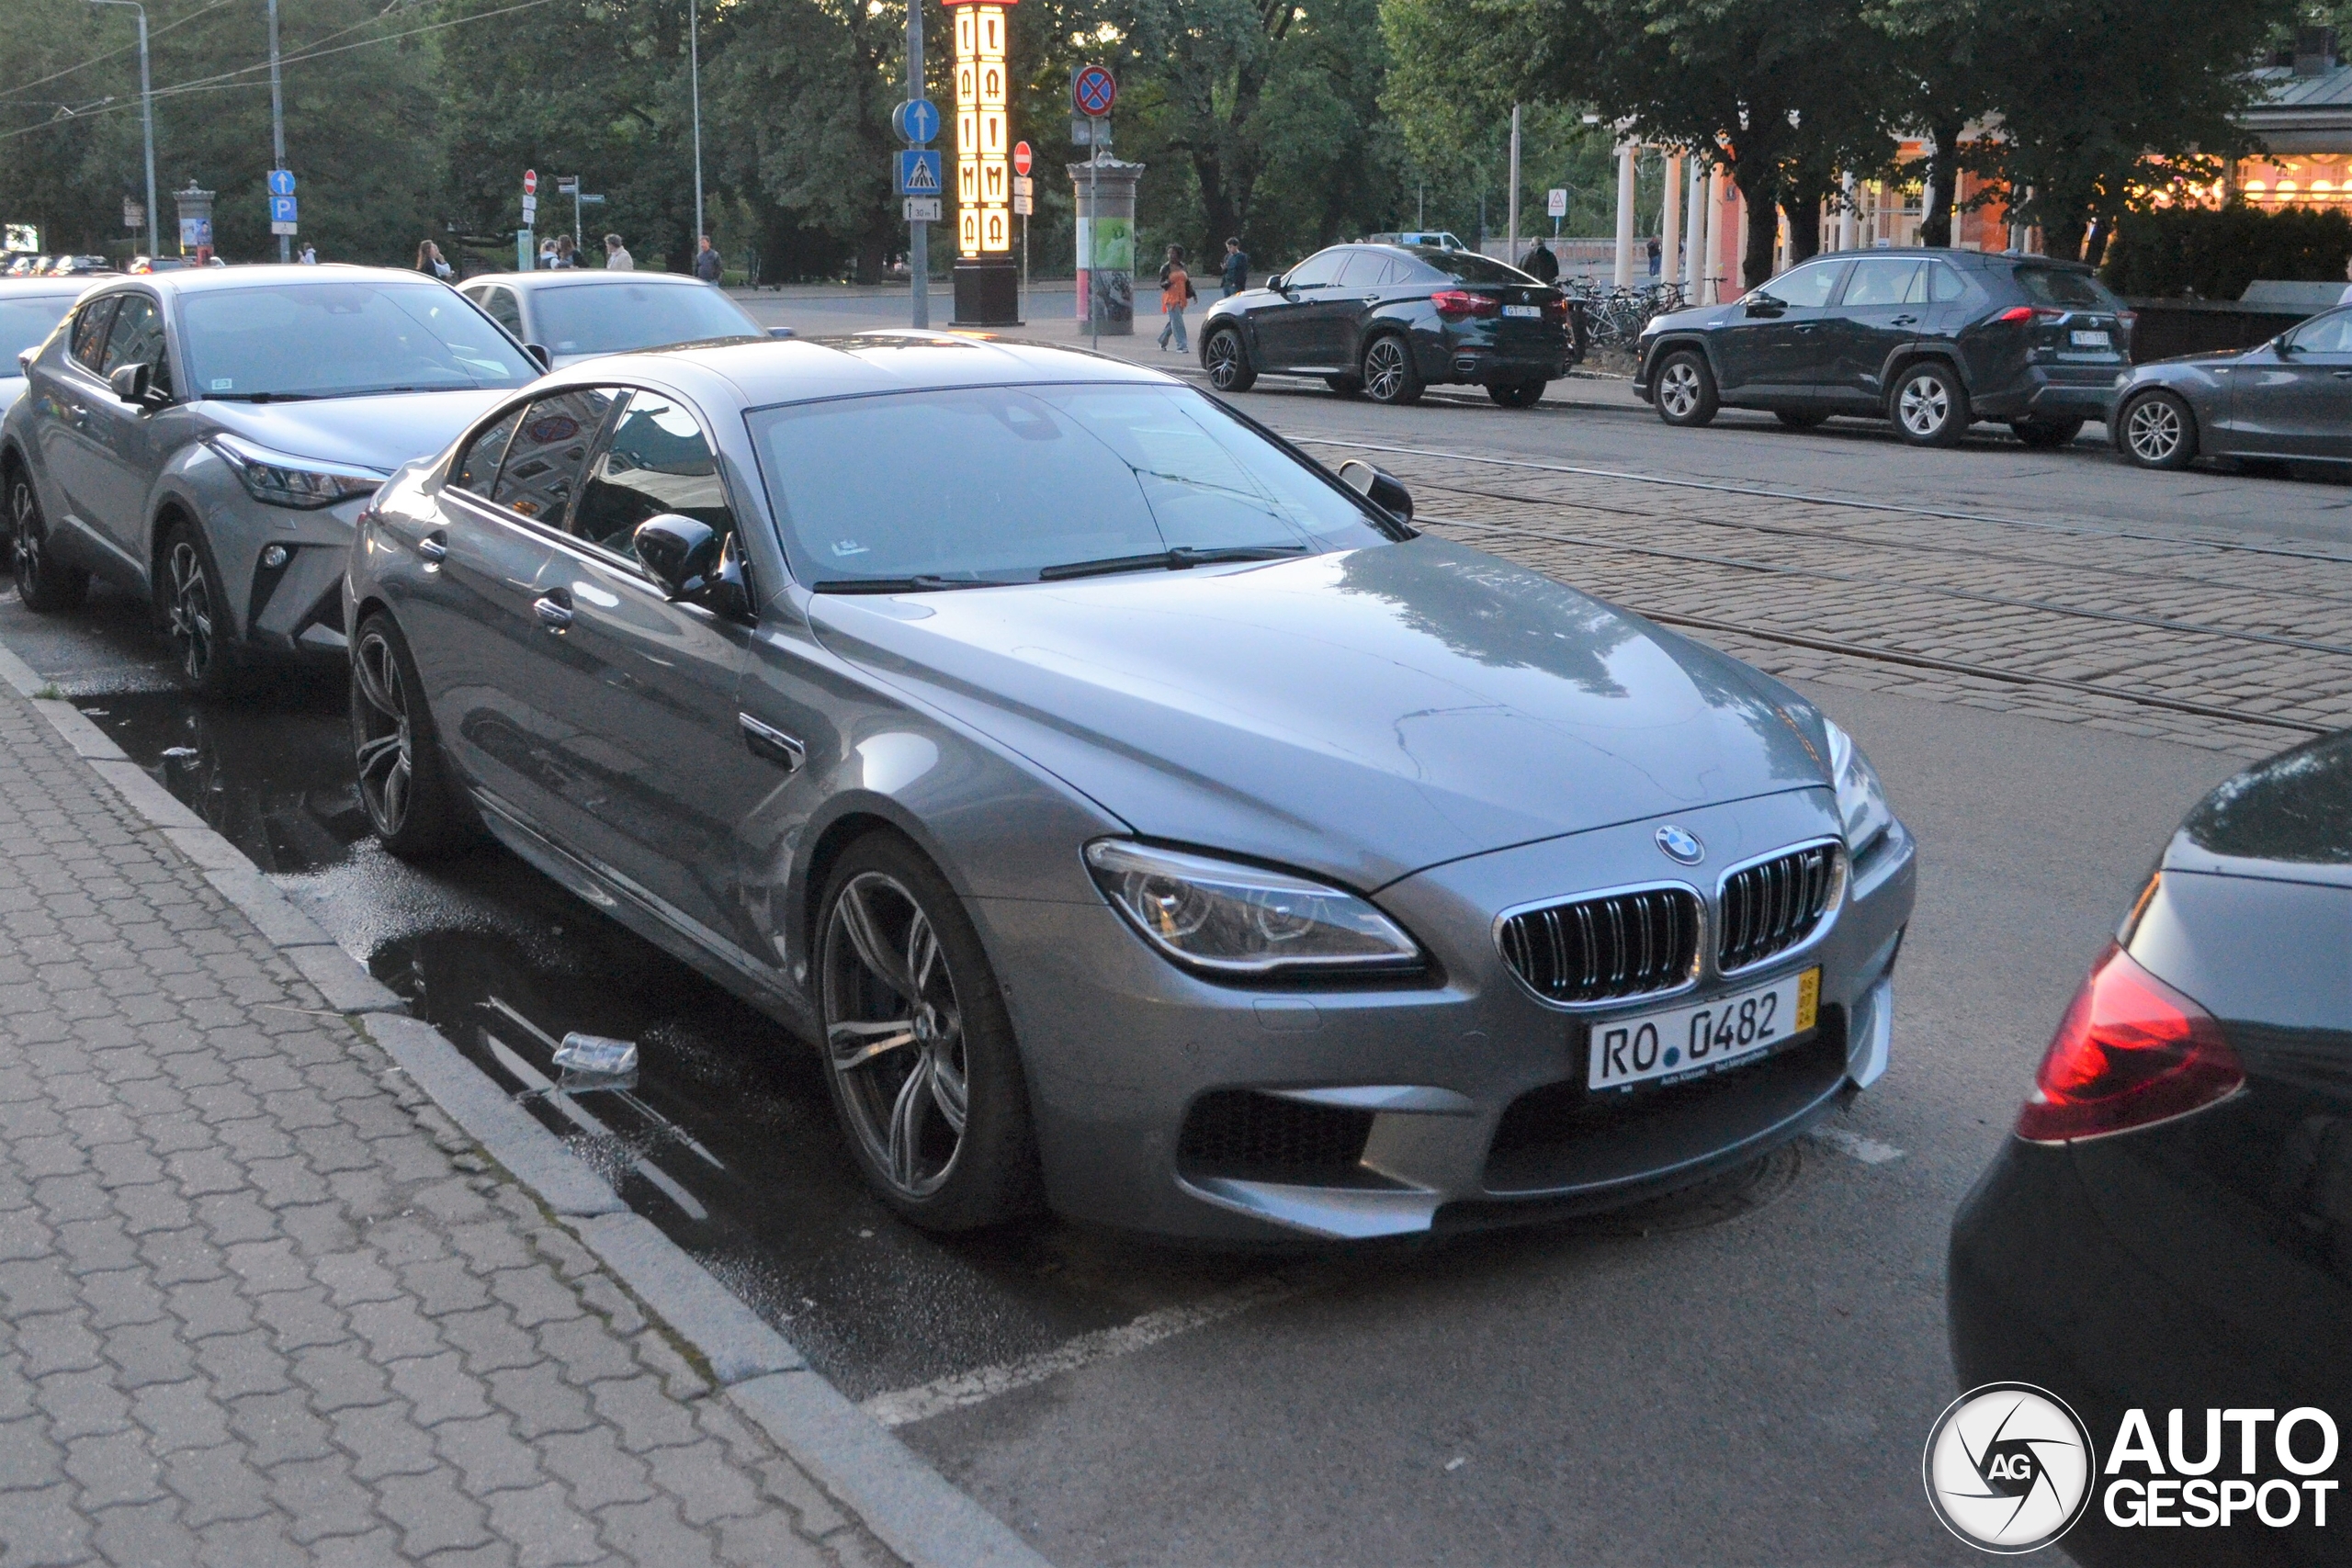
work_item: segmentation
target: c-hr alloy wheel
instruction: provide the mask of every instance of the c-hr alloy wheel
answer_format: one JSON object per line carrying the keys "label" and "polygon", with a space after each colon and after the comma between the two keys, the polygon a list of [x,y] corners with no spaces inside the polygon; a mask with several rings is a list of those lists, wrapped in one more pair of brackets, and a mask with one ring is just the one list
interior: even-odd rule
{"label": "c-hr alloy wheel", "polygon": [[59,564],[51,553],[47,528],[29,477],[21,467],[12,466],[6,472],[7,509],[13,554],[11,571],[21,603],[40,614],[71,610],[85,601],[89,581],[88,572]]}

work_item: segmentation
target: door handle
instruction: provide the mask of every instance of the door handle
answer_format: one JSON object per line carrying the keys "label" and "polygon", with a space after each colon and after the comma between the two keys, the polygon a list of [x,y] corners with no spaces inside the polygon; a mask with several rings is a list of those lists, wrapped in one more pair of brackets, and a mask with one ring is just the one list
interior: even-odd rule
{"label": "door handle", "polygon": [[446,559],[448,553],[446,530],[436,529],[419,539],[416,546],[417,553],[429,564],[437,565]]}
{"label": "door handle", "polygon": [[1892,318],[1890,324],[1898,325],[1906,325],[1915,324],[1918,319],[1915,316],[1906,314]]}
{"label": "door handle", "polygon": [[2339,369],[2332,372],[2334,378],[2342,379],[2352,379],[2352,369]]}
{"label": "door handle", "polygon": [[533,608],[540,624],[551,634],[560,634],[566,630],[573,620],[573,609],[564,590],[556,590],[534,601]]}
{"label": "door handle", "polygon": [[1799,333],[1808,333],[1815,330],[1817,323],[1806,322],[1794,324],[1792,330]]}
{"label": "door handle", "polygon": [[796,738],[745,713],[739,712],[739,726],[748,749],[753,755],[782,766],[787,773],[797,773],[806,761],[806,746]]}

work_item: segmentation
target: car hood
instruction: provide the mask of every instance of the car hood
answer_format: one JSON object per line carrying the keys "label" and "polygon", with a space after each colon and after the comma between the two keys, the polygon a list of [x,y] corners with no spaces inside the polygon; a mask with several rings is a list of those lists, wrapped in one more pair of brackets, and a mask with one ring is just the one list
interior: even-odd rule
{"label": "car hood", "polygon": [[2165,865],[2176,869],[2352,886],[2352,730],[2310,741],[2265,761],[2224,782],[2189,814],[2166,852]]}
{"label": "car hood", "polygon": [[820,594],[809,608],[818,637],[839,656],[922,695],[1083,791],[1141,834],[1306,867],[1368,889],[1448,859],[1704,805],[1826,784],[1816,719],[1737,662],[1541,576],[1472,549],[1429,538],[1241,569],[1216,568],[885,598]]}
{"label": "car hood", "polygon": [[412,459],[441,452],[474,419],[514,389],[492,389],[324,399],[313,401],[261,404],[208,400],[200,407],[212,425],[276,452],[390,471]]}

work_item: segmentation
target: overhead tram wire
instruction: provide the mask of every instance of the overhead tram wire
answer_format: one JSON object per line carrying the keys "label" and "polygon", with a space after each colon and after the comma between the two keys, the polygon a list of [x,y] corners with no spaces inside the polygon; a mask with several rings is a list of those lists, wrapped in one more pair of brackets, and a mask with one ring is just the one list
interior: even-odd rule
{"label": "overhead tram wire", "polygon": [[[0,104],[31,89],[135,51],[136,43],[119,48],[17,86],[0,89]],[[151,39],[231,4],[232,0],[209,0],[208,4],[169,22],[150,29]]]}

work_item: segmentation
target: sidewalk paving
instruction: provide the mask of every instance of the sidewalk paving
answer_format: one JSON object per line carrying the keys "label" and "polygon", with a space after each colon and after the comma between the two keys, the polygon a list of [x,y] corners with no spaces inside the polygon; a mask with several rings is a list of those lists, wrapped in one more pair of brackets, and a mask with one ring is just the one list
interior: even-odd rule
{"label": "sidewalk paving", "polygon": [[590,1251],[500,1170],[185,856],[108,788],[30,702],[0,686],[0,1563],[586,1563],[878,1564],[898,1561],[738,1411]]}

